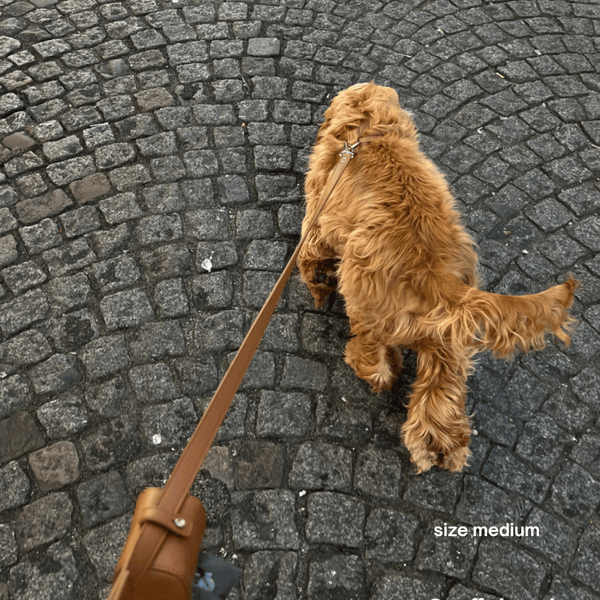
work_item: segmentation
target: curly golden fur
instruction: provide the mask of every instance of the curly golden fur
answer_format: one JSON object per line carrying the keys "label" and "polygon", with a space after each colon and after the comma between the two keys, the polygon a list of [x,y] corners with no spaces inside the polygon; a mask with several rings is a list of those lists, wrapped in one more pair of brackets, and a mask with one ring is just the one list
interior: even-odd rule
{"label": "curly golden fur", "polygon": [[402,366],[401,346],[415,349],[418,355],[417,377],[409,399],[407,420],[402,428],[403,440],[419,473],[436,464],[453,472],[463,469],[469,456],[470,427],[465,411],[466,381],[473,368],[472,358],[479,350],[490,349],[503,358],[511,355],[517,347],[525,351],[544,348],[546,332],[551,332],[568,345],[571,319],[567,312],[578,284],[573,278],[536,295],[506,296],[480,291],[474,243],[463,227],[445,178],[419,148],[417,131],[409,113],[401,108],[396,91],[370,83],[356,85],[339,93],[328,108],[311,157],[306,183],[306,214],[303,225],[303,234],[315,214],[322,192],[349,135],[364,122],[369,123],[363,135],[370,140],[360,145],[320,216],[316,227],[309,233],[299,258],[300,273],[319,307],[336,285],[344,299],[352,336],[345,349],[345,359],[359,377],[368,382],[374,392],[390,389]]}

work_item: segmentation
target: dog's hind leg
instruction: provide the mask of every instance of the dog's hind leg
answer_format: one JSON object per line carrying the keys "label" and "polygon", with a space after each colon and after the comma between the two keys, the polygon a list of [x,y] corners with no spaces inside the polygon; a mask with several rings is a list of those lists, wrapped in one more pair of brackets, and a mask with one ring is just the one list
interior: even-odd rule
{"label": "dog's hind leg", "polygon": [[366,334],[358,334],[349,340],[345,349],[345,362],[351,366],[358,376],[370,384],[371,391],[375,393],[387,390],[391,388],[402,365],[402,354],[394,348],[389,348]]}
{"label": "dog's hind leg", "polygon": [[464,412],[466,392],[465,382],[471,369],[470,358],[458,355],[452,347],[446,347],[433,343],[421,343],[417,349],[418,355],[417,376],[409,401],[407,420],[402,428],[403,440],[418,471],[423,472],[435,464],[451,471],[460,471],[466,464],[469,454],[470,427]]}
{"label": "dog's hind leg", "polygon": [[309,235],[299,254],[298,261],[298,265],[302,281],[307,285],[315,301],[315,305],[317,308],[321,306],[328,295],[335,291],[337,284],[336,272],[337,260],[333,249],[326,244],[320,236],[317,227],[317,231],[313,230]]}

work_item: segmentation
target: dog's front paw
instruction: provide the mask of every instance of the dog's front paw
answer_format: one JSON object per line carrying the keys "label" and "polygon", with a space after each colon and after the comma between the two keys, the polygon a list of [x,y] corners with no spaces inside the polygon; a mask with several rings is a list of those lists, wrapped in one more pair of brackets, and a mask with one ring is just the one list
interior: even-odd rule
{"label": "dog's front paw", "polygon": [[336,290],[337,286],[337,282],[335,266],[333,261],[325,261],[318,264],[314,269],[309,287],[314,298],[316,307],[320,307],[328,296]]}
{"label": "dog's front paw", "polygon": [[329,295],[335,291],[335,289],[317,285],[312,285],[312,284],[308,286],[315,303],[315,308],[321,308]]}
{"label": "dog's front paw", "polygon": [[302,280],[305,282],[315,301],[315,305],[317,308],[321,307],[327,297],[336,290],[337,286],[336,267],[336,262],[331,258],[326,260],[311,261],[307,260],[299,261],[299,267]]}

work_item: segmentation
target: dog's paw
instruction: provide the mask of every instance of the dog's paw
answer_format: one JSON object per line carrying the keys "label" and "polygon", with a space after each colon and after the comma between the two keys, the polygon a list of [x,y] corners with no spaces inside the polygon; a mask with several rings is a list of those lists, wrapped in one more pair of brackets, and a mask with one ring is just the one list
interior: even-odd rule
{"label": "dog's paw", "polygon": [[323,305],[327,297],[335,290],[321,286],[310,285],[308,286],[315,303],[315,308],[321,308]]}
{"label": "dog's paw", "polygon": [[445,454],[439,455],[438,465],[443,468],[451,472],[461,472],[468,464],[467,462],[470,456],[470,452],[468,446],[458,446],[451,451]]}
{"label": "dog's paw", "polygon": [[305,274],[305,279],[308,287],[315,301],[316,308],[321,307],[327,297],[337,289],[337,283],[335,263],[331,260],[317,262],[310,272]]}
{"label": "dog's paw", "polygon": [[417,475],[425,472],[438,463],[438,454],[434,452],[424,450],[417,452],[411,452],[410,459],[415,468]]}
{"label": "dog's paw", "polygon": [[345,354],[345,362],[354,370],[358,377],[369,383],[370,391],[375,394],[384,391],[389,391],[392,387],[396,378],[396,374],[387,360],[383,360],[379,363],[374,365],[366,362],[361,346],[356,338],[352,338],[347,344]]}
{"label": "dog's paw", "polygon": [[389,373],[379,373],[372,377],[367,380],[370,386],[370,391],[375,394],[379,393],[383,391],[389,391],[393,386],[394,378],[391,372]]}
{"label": "dog's paw", "polygon": [[429,442],[420,439],[414,440],[409,436],[405,436],[405,444],[410,453],[410,458],[418,473],[422,473],[428,470],[434,465],[452,472],[458,472],[463,470],[468,464],[467,462],[471,454],[467,445],[458,445],[448,451],[441,452],[439,447]]}

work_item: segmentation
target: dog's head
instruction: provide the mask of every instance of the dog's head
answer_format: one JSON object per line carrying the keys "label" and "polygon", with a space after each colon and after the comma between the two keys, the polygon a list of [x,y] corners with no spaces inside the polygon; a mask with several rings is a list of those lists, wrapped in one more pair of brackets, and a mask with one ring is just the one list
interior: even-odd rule
{"label": "dog's head", "polygon": [[348,132],[368,120],[370,124],[368,133],[382,135],[392,130],[401,137],[417,140],[417,131],[409,112],[401,108],[397,93],[391,88],[377,85],[372,82],[354,85],[338,93],[324,114],[325,120],[319,130],[318,139],[330,134],[340,140],[346,141]]}

